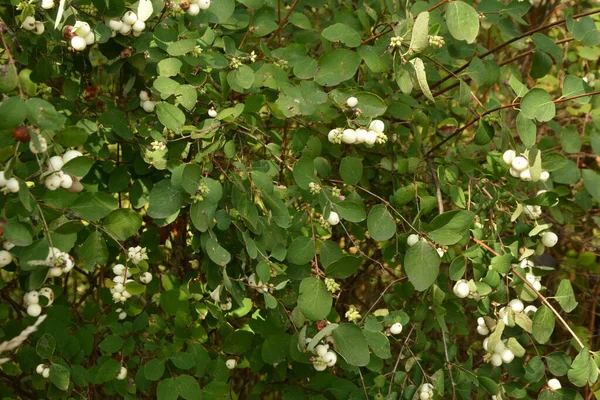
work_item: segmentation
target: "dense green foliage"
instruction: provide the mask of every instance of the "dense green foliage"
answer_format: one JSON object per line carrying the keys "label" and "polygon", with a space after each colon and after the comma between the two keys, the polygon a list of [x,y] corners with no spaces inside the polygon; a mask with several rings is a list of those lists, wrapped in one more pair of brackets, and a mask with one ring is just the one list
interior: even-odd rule
{"label": "dense green foliage", "polygon": [[314,399],[599,399],[600,329],[598,324],[600,220],[600,98],[595,79],[600,51],[598,2],[545,0],[368,1],[355,3],[320,0],[200,0],[166,3],[162,0],[5,1],[0,2],[2,49],[0,60],[0,243],[0,327],[0,398]]}

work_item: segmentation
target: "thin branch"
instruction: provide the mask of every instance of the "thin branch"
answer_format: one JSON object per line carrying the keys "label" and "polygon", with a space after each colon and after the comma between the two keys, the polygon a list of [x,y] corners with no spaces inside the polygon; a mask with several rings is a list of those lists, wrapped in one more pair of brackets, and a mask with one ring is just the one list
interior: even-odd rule
{"label": "thin branch", "polygon": [[293,4],[290,7],[287,13],[283,19],[281,20],[277,29],[267,42],[266,44],[267,48],[273,40],[274,38],[279,36],[283,28],[287,22],[292,13],[298,4],[300,0],[295,0]]}

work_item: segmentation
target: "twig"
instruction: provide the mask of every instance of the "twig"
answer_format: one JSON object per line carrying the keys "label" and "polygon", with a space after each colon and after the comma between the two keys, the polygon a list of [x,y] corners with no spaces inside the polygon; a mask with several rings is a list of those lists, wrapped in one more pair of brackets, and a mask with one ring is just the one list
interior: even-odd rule
{"label": "twig", "polygon": [[450,361],[448,350],[447,342],[445,333],[445,329],[446,327],[441,325],[441,324],[438,318],[438,323],[440,326],[443,342],[445,354],[446,363],[448,368],[448,372],[449,374],[452,387],[452,400],[456,400],[456,386],[452,373],[452,364]]}
{"label": "twig", "polygon": [[279,36],[283,28],[287,22],[292,13],[298,4],[300,0],[295,0],[293,4],[290,7],[287,13],[284,17],[280,22],[278,27],[274,34],[270,37],[266,44],[267,48],[268,47],[275,37]]}
{"label": "twig", "polygon": [[412,324],[410,329],[406,337],[400,350],[393,369],[391,373],[390,386],[389,385],[388,397],[392,396],[391,395],[396,372],[404,349],[415,327],[415,324]]}

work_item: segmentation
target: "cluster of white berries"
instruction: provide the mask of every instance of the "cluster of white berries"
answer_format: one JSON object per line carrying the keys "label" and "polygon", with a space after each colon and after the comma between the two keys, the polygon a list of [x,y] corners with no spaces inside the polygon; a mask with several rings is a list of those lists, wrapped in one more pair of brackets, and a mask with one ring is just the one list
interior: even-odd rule
{"label": "cluster of white berries", "polygon": [[148,91],[143,90],[139,92],[140,105],[143,110],[149,113],[153,112],[155,108],[156,104],[156,102],[152,101],[150,95]]}
{"label": "cluster of white berries", "polygon": [[237,365],[237,361],[236,360],[232,358],[233,359],[228,359],[226,362],[226,367],[229,369],[235,369]]}
{"label": "cluster of white berries", "polygon": [[444,39],[442,36],[434,35],[429,35],[428,38],[429,45],[433,47],[442,48],[445,43]]}
{"label": "cluster of white berries", "polygon": [[418,391],[419,393],[419,399],[422,400],[427,400],[432,399],[434,394],[433,391],[433,385],[429,383],[425,383],[420,386],[420,387]]}
{"label": "cluster of white berries", "polygon": [[533,272],[532,268],[534,267],[534,263],[531,260],[523,259],[519,265],[520,268],[524,269],[528,268],[528,271],[525,276],[526,280],[537,290],[541,290],[542,287],[541,282],[541,277],[535,275]]}
{"label": "cluster of white berries", "polygon": [[542,215],[542,211],[541,206],[537,205],[526,205],[524,208],[524,214],[533,219],[537,219],[541,217]]}
{"label": "cluster of white berries", "polygon": [[[347,143],[345,144],[359,144],[363,143],[369,147],[378,144],[383,144],[387,142],[388,138],[384,133],[385,129],[385,125],[383,121],[377,119],[372,121],[367,129],[361,128],[357,129],[345,128],[347,129],[339,128],[332,129],[328,134],[328,141],[335,144]],[[356,98],[352,97],[348,99],[347,105],[353,108],[359,103]]]}
{"label": "cluster of white berries", "polygon": [[[517,156],[516,152],[513,150],[508,150],[503,153],[502,159],[509,167],[509,172],[514,178],[519,178],[524,181],[531,181],[532,179],[531,172],[529,166],[529,162],[526,156],[522,154]],[[540,181],[545,182],[549,179],[550,175],[548,171],[543,170],[540,174]]]}
{"label": "cluster of white berries", "polygon": [[70,40],[70,44],[73,49],[77,51],[83,51],[86,47],[95,44],[95,35],[90,26],[87,22],[83,21],[76,21],[75,25],[73,26],[68,25],[64,27],[63,32],[64,37],[68,40]]}
{"label": "cluster of white berries", "polygon": [[489,359],[491,364],[496,367],[500,366],[504,363],[509,363],[513,361],[515,357],[515,355],[511,350],[506,347],[505,343],[506,339],[500,341],[495,345],[494,349],[488,349],[489,339],[490,338],[486,338],[483,343],[483,348],[487,351],[493,353]]}
{"label": "cluster of white berries", "polygon": [[[313,348],[313,353],[315,356],[311,358],[312,363],[315,370],[320,371],[324,371],[328,367],[333,367],[337,362],[337,355],[334,351],[330,350],[330,346],[326,343],[327,344],[319,344]],[[311,338],[307,338],[305,343],[309,343],[313,340]]]}
{"label": "cluster of white berries", "polygon": [[27,306],[27,313],[29,316],[36,317],[40,315],[42,308],[40,304],[39,305],[41,295],[47,298],[47,306],[51,306],[54,300],[54,293],[52,289],[48,287],[44,287],[38,291],[34,290],[26,293],[23,297],[23,301],[25,306]]}
{"label": "cluster of white berries", "polygon": [[132,279],[128,279],[131,277],[131,271],[122,264],[116,264],[113,268],[113,272],[116,276],[113,278],[114,286],[110,289],[113,299],[116,303],[123,303],[132,296],[125,288],[126,284],[133,281]]}
{"label": "cluster of white berries", "polygon": [[34,17],[32,16],[27,16],[24,20],[22,24],[22,28],[29,31],[33,31],[35,34],[40,35],[44,33],[45,29],[44,23],[40,21],[36,21]]}
{"label": "cluster of white berries", "polygon": [[[185,10],[189,16],[195,16],[199,14],[200,10],[205,10],[209,8],[211,4],[211,0],[189,0],[189,6],[186,4],[188,8]],[[185,1],[180,4],[180,6],[185,3]]]}
{"label": "cluster of white berries", "polygon": [[36,373],[43,376],[43,378],[49,378],[50,373],[50,369],[48,365],[44,364],[39,364],[36,368]]}
{"label": "cluster of white berries", "polygon": [[141,246],[137,246],[135,247],[130,247],[128,250],[128,258],[136,265],[140,263],[141,261],[149,259],[148,258],[148,257],[146,248],[142,248]]}
{"label": "cluster of white berries", "polygon": [[396,335],[401,333],[403,329],[403,325],[399,322],[396,322],[390,326],[389,330],[391,334]]}
{"label": "cluster of white berries", "polygon": [[44,184],[47,189],[51,191],[54,191],[61,187],[65,189],[69,189],[73,187],[74,183],[80,185],[79,180],[84,177],[74,177],[65,173],[61,170],[65,164],[75,158],[82,156],[82,153],[76,150],[69,150],[61,156],[54,156],[49,158],[47,162],[48,171],[51,173],[45,177]]}
{"label": "cluster of white berries", "polygon": [[127,35],[131,33],[134,37],[140,36],[146,27],[145,21],[139,19],[136,13],[132,11],[128,11],[120,18],[112,18],[108,23],[108,25],[112,31],[112,37],[116,36],[117,32],[123,35]]}
{"label": "cluster of white berries", "polygon": [[20,184],[18,180],[14,177],[12,177],[8,179],[5,178],[5,173],[4,171],[0,171],[0,187],[4,193],[15,193],[19,192],[20,186]]}
{"label": "cluster of white berries", "polygon": [[[520,299],[514,299],[509,302],[508,306],[515,314],[522,313],[526,315],[530,315],[535,313],[537,311],[537,307],[532,305],[525,307],[523,303]],[[498,317],[501,318],[505,325],[510,326],[509,313],[506,308],[507,307],[502,307],[498,313]]]}
{"label": "cluster of white berries", "polygon": [[481,335],[487,336],[489,333],[489,328],[488,328],[484,318],[483,317],[479,317],[477,320],[478,325],[477,330],[477,332]]}
{"label": "cluster of white berries", "polygon": [[[424,237],[421,237],[417,234],[410,234],[407,238],[407,244],[410,248],[411,247],[416,244],[419,240],[424,242],[428,242],[427,241]],[[443,257],[446,252],[446,249],[442,247],[437,247],[435,248],[440,258]]]}
{"label": "cluster of white berries", "polygon": [[[44,260],[38,264],[49,266],[48,277],[58,277],[71,271],[75,265],[72,257],[68,253],[60,251],[59,249],[54,247],[50,247],[48,257]],[[35,264],[37,262],[30,262],[31,264]]]}

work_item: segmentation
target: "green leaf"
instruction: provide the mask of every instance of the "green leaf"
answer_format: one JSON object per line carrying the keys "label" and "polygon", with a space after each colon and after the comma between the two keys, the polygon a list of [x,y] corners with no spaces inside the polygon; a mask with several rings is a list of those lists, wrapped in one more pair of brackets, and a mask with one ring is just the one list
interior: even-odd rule
{"label": "green leaf", "polygon": [[175,379],[175,385],[179,394],[183,399],[188,400],[201,400],[203,397],[201,389],[199,383],[197,379],[189,375],[184,374],[179,376]]}
{"label": "green leaf", "polygon": [[125,240],[137,233],[142,224],[142,216],[134,210],[128,209],[119,209],[111,212],[103,221],[103,225],[106,231],[111,234],[119,240]]}
{"label": "green leaf", "polygon": [[589,47],[597,46],[600,42],[600,33],[597,28],[594,20],[590,16],[586,16],[576,21],[573,22],[573,27],[572,32],[575,39],[580,42],[585,46],[591,46]]}
{"label": "green leaf", "polygon": [[428,47],[429,43],[428,35],[429,31],[429,25],[430,15],[428,11],[424,11],[419,13],[415,21],[413,26],[411,40],[409,50],[415,53],[420,53]]}
{"label": "green leaf", "polygon": [[114,353],[118,351],[122,348],[125,343],[123,339],[118,336],[114,335],[110,335],[105,338],[98,346],[103,351],[110,354]]}
{"label": "green leaf", "polygon": [[316,78],[316,83],[325,86],[333,86],[350,79],[355,75],[360,63],[360,57],[357,52],[345,49],[339,49],[320,57],[318,64],[319,68]]}
{"label": "green leaf", "polygon": [[326,287],[325,283],[321,280],[313,277],[309,277],[303,279],[300,285],[298,300],[298,305],[302,313],[308,320],[315,321],[321,320],[327,317],[331,309],[332,303],[332,298]]}
{"label": "green leaf", "polygon": [[568,279],[563,279],[560,283],[557,292],[554,297],[559,303],[564,311],[568,313],[575,309],[577,307],[578,303],[575,298],[571,283]]}
{"label": "green leaf", "polygon": [[146,286],[137,282],[133,281],[125,284],[125,288],[129,293],[133,295],[137,295],[145,292],[146,290]]}
{"label": "green leaf", "polygon": [[429,244],[419,240],[417,243],[408,249],[404,258],[404,268],[409,280],[418,291],[422,291],[427,289],[434,283],[438,276],[441,259],[435,249]]}
{"label": "green leaf", "polygon": [[543,344],[547,342],[551,336],[553,332],[555,325],[555,317],[553,313],[547,306],[543,305],[536,312],[533,318],[532,333],[535,340],[539,343]]}
{"label": "green leaf", "polygon": [[62,167],[62,171],[67,174],[75,176],[82,178],[89,172],[94,163],[94,159],[87,157],[83,156],[79,156],[69,161]]}
{"label": "green leaf", "polygon": [[157,67],[157,71],[160,76],[166,76],[166,77],[178,75],[183,64],[179,59],[175,58],[166,58],[158,62]]}
{"label": "green leaf", "polygon": [[226,21],[233,15],[235,8],[235,2],[232,0],[221,0],[217,2],[212,2],[207,12],[207,13],[211,15],[210,22],[221,23]]}
{"label": "green leaf", "polygon": [[478,35],[480,25],[479,20],[479,16],[477,12],[473,7],[462,1],[451,1],[446,7],[446,21],[449,32],[456,40],[464,40],[468,43],[473,43]]}
{"label": "green leaf", "polygon": [[153,218],[166,218],[178,212],[183,204],[183,197],[181,192],[172,186],[172,184],[170,180],[165,179],[156,184],[152,189],[149,196],[149,205],[147,213]]}
{"label": "green leaf", "polygon": [[382,115],[386,112],[387,108],[386,104],[380,97],[375,94],[368,92],[358,92],[353,94],[358,100],[358,107],[360,108],[363,117],[367,117],[374,118]]}
{"label": "green leaf", "polygon": [[128,140],[133,138],[133,133],[129,125],[128,119],[126,115],[123,111],[114,109],[110,109],[103,113],[98,120],[98,123],[102,125],[104,129],[110,130],[122,138]]}
{"label": "green leaf", "polygon": [[324,29],[321,34],[324,38],[332,42],[340,42],[344,44],[349,47],[356,47],[360,46],[361,42],[361,38],[359,33],[351,27],[342,23],[335,23]]}
{"label": "green leaf", "polygon": [[516,121],[516,125],[519,136],[525,147],[530,148],[536,143],[536,137],[537,129],[536,125],[534,121],[523,116],[521,112],[517,116]]}
{"label": "green leaf", "polygon": [[56,342],[55,338],[51,335],[46,333],[37,341],[36,348],[36,352],[41,358],[45,359],[49,359],[54,353],[56,346]]}
{"label": "green leaf", "polygon": [[343,253],[339,246],[339,244],[332,241],[326,240],[321,242],[320,249],[320,258],[322,266],[326,267],[336,261],[343,257]]}
{"label": "green leaf", "polygon": [[56,142],[66,147],[76,147],[81,145],[85,143],[89,136],[85,129],[78,127],[74,126],[70,126],[61,131],[57,134],[55,138]]}
{"label": "green leaf", "polygon": [[59,389],[65,391],[68,389],[70,381],[70,370],[66,367],[62,365],[57,363],[50,364],[50,375],[49,377],[51,382]]}
{"label": "green leaf", "polygon": [[583,169],[582,174],[584,185],[587,190],[596,200],[600,202],[600,174],[592,170],[588,169]]}
{"label": "green leaf", "polygon": [[207,253],[211,260],[217,264],[221,266],[225,266],[227,264],[231,261],[231,254],[217,242],[217,240],[211,237],[206,242]]}
{"label": "green leaf", "polygon": [[352,324],[341,324],[333,331],[332,336],[334,340],[334,345],[336,350],[344,359],[348,364],[360,367],[365,366],[369,363],[370,357],[368,343],[361,331],[360,328]]}
{"label": "green leaf", "polygon": [[587,347],[582,349],[578,355],[573,361],[567,375],[572,384],[578,387],[584,387],[587,383],[591,385],[595,383],[598,377],[598,368]]}
{"label": "green leaf", "polygon": [[428,84],[424,65],[423,61],[419,58],[415,58],[410,61],[414,68],[417,80],[421,89],[423,93],[429,100],[434,101],[434,99]]}
{"label": "green leaf", "polygon": [[287,259],[290,263],[300,265],[305,264],[309,262],[314,258],[315,254],[315,244],[312,238],[306,237],[299,237],[294,239],[290,245],[287,252]]}
{"label": "green leaf", "polygon": [[108,358],[106,361],[101,364],[96,375],[95,379],[95,383],[102,384],[115,379],[119,372],[122,365],[116,360],[112,358]]}
{"label": "green leaf", "polygon": [[386,359],[391,358],[390,344],[389,340],[386,335],[381,332],[376,332],[365,330],[363,330],[363,334],[368,344],[368,345],[376,356],[382,359]]}
{"label": "green leaf", "polygon": [[314,164],[313,159],[309,158],[302,157],[295,163],[293,169],[293,173],[294,179],[296,183],[301,189],[308,190],[310,182],[314,182],[316,177],[314,169]]}
{"label": "green leaf", "polygon": [[158,384],[156,394],[158,400],[177,400],[179,396],[179,393],[177,389],[176,382],[175,378],[168,378],[163,380]]}
{"label": "green leaf", "polygon": [[474,220],[474,213],[469,211],[454,210],[456,211],[449,211],[435,217],[429,225],[427,236],[436,243],[442,245],[452,245],[456,243],[466,235],[473,224]]}
{"label": "green leaf", "polygon": [[32,235],[25,225],[17,222],[12,221],[8,221],[4,227],[4,233],[6,240],[18,246],[28,246],[33,243],[33,239]]}
{"label": "green leaf", "polygon": [[245,89],[250,89],[254,83],[255,75],[253,69],[246,65],[242,65],[229,73],[227,77],[227,80],[231,86],[239,92],[243,91]]}
{"label": "green leaf", "polygon": [[156,106],[156,113],[160,122],[167,128],[177,132],[184,126],[186,118],[184,113],[177,107],[169,103],[163,102],[159,102]]}
{"label": "green leaf", "polygon": [[[563,82],[562,93],[562,97],[565,98],[572,97],[583,94],[588,92],[588,86],[584,80],[576,76],[569,75],[565,77]],[[590,102],[591,97],[583,97],[572,100],[581,104],[586,104]]]}
{"label": "green leaf", "polygon": [[118,201],[112,195],[105,193],[82,193],[75,202],[73,202],[69,208],[74,213],[87,220],[94,221],[105,217],[118,206]]}
{"label": "green leaf", "polygon": [[342,178],[345,184],[349,185],[353,185],[357,184],[360,180],[362,176],[363,168],[362,161],[358,158],[349,156],[343,158],[340,164],[339,171]]}
{"label": "green leaf", "polygon": [[[174,57],[181,56],[186,54],[195,48],[196,44],[196,39],[182,39],[174,42],[169,43],[166,50],[168,54]],[[165,74],[160,74],[163,75]]]}
{"label": "green leaf", "polygon": [[371,209],[367,218],[367,225],[370,236],[377,241],[384,241],[393,237],[396,232],[396,223],[385,205],[378,204]]}
{"label": "green leaf", "polygon": [[37,98],[29,98],[26,102],[27,115],[30,123],[43,130],[52,130],[50,131],[58,130],[64,123],[67,118],[58,113],[52,104],[44,100]]}
{"label": "green leaf", "polygon": [[179,352],[170,355],[170,361],[178,368],[186,370],[191,369],[196,364],[193,355],[189,353]]}
{"label": "green leaf", "polygon": [[366,218],[366,214],[363,206],[359,203],[349,200],[345,200],[336,204],[334,209],[339,215],[343,219],[352,222],[361,222]]}
{"label": "green leaf", "polygon": [[529,119],[535,119],[542,122],[546,122],[552,120],[556,114],[556,110],[555,105],[550,95],[546,90],[538,88],[534,88],[524,95],[521,102],[521,112],[523,116]]}
{"label": "green leaf", "polygon": [[332,278],[336,278],[343,279],[347,278],[353,275],[358,269],[362,263],[363,259],[362,257],[344,256],[339,259],[325,266],[325,271],[326,275]]}
{"label": "green leaf", "polygon": [[[23,123],[27,115],[27,110],[23,101],[18,96],[14,96],[7,99],[3,101],[0,105],[0,129],[5,130],[11,129]],[[12,66],[9,67],[12,69]]]}
{"label": "green leaf", "polygon": [[165,361],[158,359],[152,359],[144,365],[143,370],[145,378],[150,381],[156,381],[160,379],[163,375],[165,370]]}

